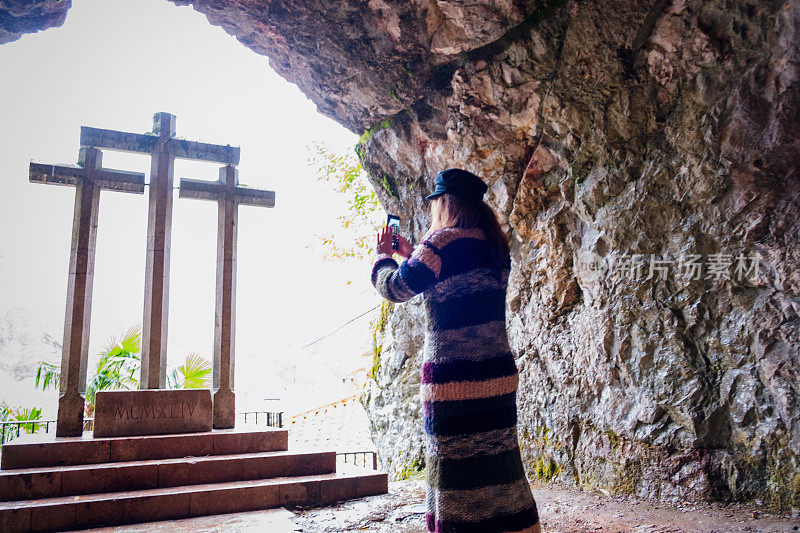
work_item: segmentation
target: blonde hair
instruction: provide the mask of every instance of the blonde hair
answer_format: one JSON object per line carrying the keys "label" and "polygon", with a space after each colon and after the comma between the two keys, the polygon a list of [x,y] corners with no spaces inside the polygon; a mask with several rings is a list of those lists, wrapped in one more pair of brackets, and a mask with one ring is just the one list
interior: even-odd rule
{"label": "blonde hair", "polygon": [[507,238],[503,232],[493,210],[480,198],[475,199],[445,193],[431,200],[431,226],[423,238],[427,238],[434,232],[442,228],[460,228],[467,229],[479,226],[487,236],[490,246],[490,264],[497,265],[509,256],[509,248]]}

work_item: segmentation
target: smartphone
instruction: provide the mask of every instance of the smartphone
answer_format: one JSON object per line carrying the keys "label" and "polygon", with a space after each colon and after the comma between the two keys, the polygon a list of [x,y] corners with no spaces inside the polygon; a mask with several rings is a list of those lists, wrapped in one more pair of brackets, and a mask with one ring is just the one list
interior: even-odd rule
{"label": "smartphone", "polygon": [[387,224],[391,230],[392,234],[392,248],[397,251],[399,242],[397,236],[399,230],[400,218],[397,216],[389,214],[387,217]]}

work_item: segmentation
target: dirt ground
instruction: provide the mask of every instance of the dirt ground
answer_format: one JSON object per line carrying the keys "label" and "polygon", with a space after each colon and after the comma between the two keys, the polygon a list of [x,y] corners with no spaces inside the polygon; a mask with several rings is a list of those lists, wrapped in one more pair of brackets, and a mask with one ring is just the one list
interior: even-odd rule
{"label": "dirt ground", "polygon": [[[580,491],[572,487],[535,487],[533,492],[538,504],[544,531],[550,533],[667,533],[700,532],[706,533],[751,532],[790,532],[800,530],[800,517],[780,517],[761,512],[753,505],[689,504],[674,507]],[[276,509],[98,529],[91,531],[98,533],[327,533],[349,531],[363,531],[381,533],[424,533],[424,500],[425,492],[424,479],[390,482],[388,494],[344,502],[330,507],[302,509]]]}
{"label": "dirt ground", "polygon": [[[781,517],[762,512],[754,505],[691,504],[675,506],[658,505],[629,498],[616,497],[581,491],[572,487],[547,487],[534,487],[533,492],[538,505],[544,531],[555,533],[590,532],[612,533],[633,532],[640,533],[717,532],[788,532],[800,530],[800,517]],[[424,481],[418,479],[390,483],[389,494],[345,502],[335,506],[321,509],[289,509],[296,514],[292,520],[297,526],[296,531],[306,533],[348,531],[393,532],[414,533],[426,531],[424,524]]]}

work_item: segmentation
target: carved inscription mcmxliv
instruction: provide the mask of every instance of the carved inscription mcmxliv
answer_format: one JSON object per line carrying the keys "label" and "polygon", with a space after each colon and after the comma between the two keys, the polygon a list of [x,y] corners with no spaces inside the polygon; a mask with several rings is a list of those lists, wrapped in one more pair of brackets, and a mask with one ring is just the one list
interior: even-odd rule
{"label": "carved inscription mcmxliv", "polygon": [[114,412],[114,420],[121,419],[142,420],[162,418],[172,418],[170,419],[189,417],[193,416],[198,403],[172,403],[161,403],[154,405],[145,405],[134,403],[124,406],[116,406]]}
{"label": "carved inscription mcmxliv", "polygon": [[94,437],[145,435],[208,431],[212,430],[212,408],[211,391],[207,389],[193,390],[147,390],[125,391],[99,391],[96,396]]}

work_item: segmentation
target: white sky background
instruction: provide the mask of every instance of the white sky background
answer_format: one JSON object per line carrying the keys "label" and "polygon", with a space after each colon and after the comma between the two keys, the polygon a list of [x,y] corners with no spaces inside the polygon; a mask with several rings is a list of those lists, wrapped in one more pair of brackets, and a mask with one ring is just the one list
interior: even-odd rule
{"label": "white sky background", "polygon": [[[358,137],[319,113],[303,93],[270,70],[267,58],[252,52],[189,7],[179,7],[163,0],[75,0],[63,27],[46,30],[0,47],[0,67],[4,80],[0,88],[0,315],[28,322],[29,330],[47,332],[61,341],[75,188],[28,183],[28,162],[73,163],[77,160],[80,125],[142,133],[151,130],[153,112],[164,111],[177,115],[177,137],[241,146],[240,183],[276,191],[276,208],[240,207],[239,218],[236,340],[238,409],[264,409],[263,398],[291,394],[277,390],[267,374],[296,365],[298,380],[315,372],[329,376],[332,363],[358,369],[360,354],[369,347],[369,315],[307,351],[301,347],[380,302],[370,284],[368,266],[322,264],[322,250],[305,248],[318,240],[313,235],[332,230],[345,202],[316,182],[313,169],[306,165],[308,142],[319,139],[337,150],[351,150]],[[147,196],[105,191],[101,195],[90,343],[90,363],[110,337],[142,321]],[[173,222],[168,343],[168,369],[180,363],[191,350],[211,359],[213,336],[217,203],[178,198],[175,190]],[[21,405],[31,401],[32,381],[18,382],[0,373],[0,400]],[[149,157],[104,151],[104,167],[149,173]],[[176,187],[180,177],[216,180],[219,164],[175,162]],[[1,354],[25,362],[61,358],[49,353]],[[33,399],[51,409],[53,392],[47,400]]]}

